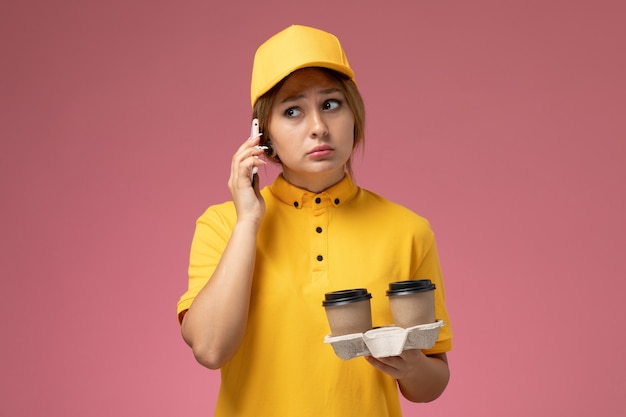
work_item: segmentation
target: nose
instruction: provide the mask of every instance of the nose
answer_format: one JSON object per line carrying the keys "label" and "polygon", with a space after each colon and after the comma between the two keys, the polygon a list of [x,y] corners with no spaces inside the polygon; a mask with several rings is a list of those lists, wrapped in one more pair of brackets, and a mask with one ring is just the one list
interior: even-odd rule
{"label": "nose", "polygon": [[316,110],[311,113],[311,137],[315,138],[322,137],[328,135],[328,127],[325,120],[323,115],[320,110]]}

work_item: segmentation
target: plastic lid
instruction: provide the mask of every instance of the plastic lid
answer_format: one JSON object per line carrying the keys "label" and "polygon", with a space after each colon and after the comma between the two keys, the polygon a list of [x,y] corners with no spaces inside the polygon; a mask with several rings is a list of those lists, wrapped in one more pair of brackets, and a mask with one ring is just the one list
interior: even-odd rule
{"label": "plastic lid", "polygon": [[358,289],[353,289],[343,290],[327,293],[325,295],[325,299],[322,304],[325,307],[343,305],[347,304],[371,299],[372,295],[364,288],[360,288]]}
{"label": "plastic lid", "polygon": [[386,292],[387,296],[406,295],[433,290],[437,287],[428,279],[422,279],[420,280],[410,280],[395,282],[389,284],[389,288]]}

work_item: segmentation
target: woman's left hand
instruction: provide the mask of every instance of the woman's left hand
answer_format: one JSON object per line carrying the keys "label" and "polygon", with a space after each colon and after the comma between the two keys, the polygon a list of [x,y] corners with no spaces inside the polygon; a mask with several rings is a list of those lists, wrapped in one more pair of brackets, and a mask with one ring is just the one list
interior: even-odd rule
{"label": "woman's left hand", "polygon": [[365,356],[366,360],[374,367],[398,380],[406,377],[416,372],[419,367],[420,361],[427,360],[427,356],[419,349],[410,349],[404,351],[398,356],[375,358],[371,356]]}
{"label": "woman's left hand", "polygon": [[432,355],[426,355],[419,349],[410,349],[404,351],[398,356],[379,358],[368,356],[364,357],[372,366],[396,379],[403,396],[408,400],[414,402],[429,402],[439,397],[447,385],[450,376],[447,361],[447,355],[443,353]]}

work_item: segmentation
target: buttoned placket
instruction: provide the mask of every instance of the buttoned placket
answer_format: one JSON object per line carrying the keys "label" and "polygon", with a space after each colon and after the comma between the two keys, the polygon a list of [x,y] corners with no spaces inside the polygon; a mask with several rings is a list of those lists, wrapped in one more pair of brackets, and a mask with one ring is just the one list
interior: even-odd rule
{"label": "buttoned placket", "polygon": [[320,194],[313,197],[312,208],[312,221],[310,226],[311,240],[311,252],[313,267],[313,279],[319,279],[326,275],[328,268],[328,232],[329,210],[332,206],[331,199],[326,195]]}

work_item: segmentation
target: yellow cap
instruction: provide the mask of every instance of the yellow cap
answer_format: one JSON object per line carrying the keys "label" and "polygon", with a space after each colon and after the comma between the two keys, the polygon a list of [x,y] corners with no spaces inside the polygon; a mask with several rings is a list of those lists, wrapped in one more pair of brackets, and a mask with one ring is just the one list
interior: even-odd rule
{"label": "yellow cap", "polygon": [[335,70],[354,80],[354,72],[350,67],[345,53],[337,37],[327,32],[315,28],[298,25],[292,25],[270,38],[257,49],[253,65],[251,87],[251,103],[253,107],[258,98],[267,92],[284,78],[296,70],[308,67],[321,67]]}

